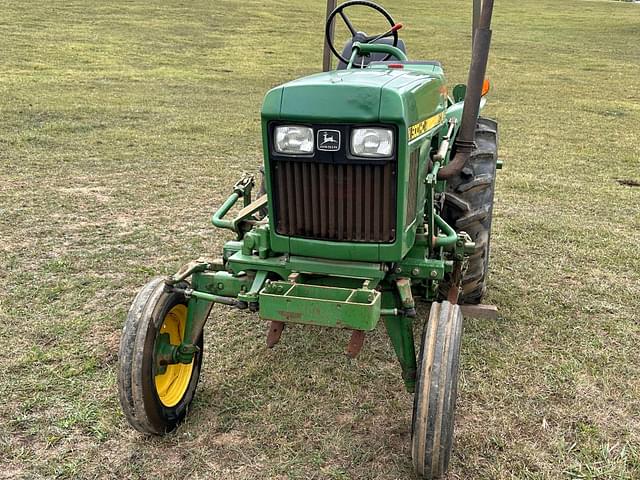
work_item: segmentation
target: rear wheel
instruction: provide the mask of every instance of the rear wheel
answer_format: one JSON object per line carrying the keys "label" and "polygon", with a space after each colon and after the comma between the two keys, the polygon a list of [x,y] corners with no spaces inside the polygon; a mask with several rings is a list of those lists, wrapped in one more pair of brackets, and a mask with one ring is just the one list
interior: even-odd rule
{"label": "rear wheel", "polygon": [[432,304],[428,323],[423,331],[421,351],[419,356],[417,378],[414,402],[412,428],[412,457],[416,473],[419,478],[431,480],[441,477],[447,471],[453,443],[454,418],[457,394],[458,371],[463,319],[459,306],[446,301]]}
{"label": "rear wheel", "polygon": [[[498,125],[494,120],[479,117],[475,134],[476,149],[471,153],[469,161],[458,176],[448,181],[442,214],[443,218],[459,232],[464,230],[476,244],[475,251],[470,255],[467,269],[463,277],[460,303],[475,304],[480,303],[486,291],[486,286],[489,261],[491,231],[498,143]],[[445,299],[450,286],[445,283],[441,291]]]}
{"label": "rear wheel", "polygon": [[[130,424],[139,432],[161,435],[174,429],[185,416],[194,396],[201,368],[203,340],[201,336],[197,343],[199,350],[190,364],[161,364],[157,357],[163,346],[179,345],[183,338],[187,315],[187,301],[182,293],[166,290],[163,278],[156,278],[147,284],[137,295],[128,313],[120,342],[118,380],[120,402],[125,416]],[[189,286],[185,283],[177,285],[183,290]]]}

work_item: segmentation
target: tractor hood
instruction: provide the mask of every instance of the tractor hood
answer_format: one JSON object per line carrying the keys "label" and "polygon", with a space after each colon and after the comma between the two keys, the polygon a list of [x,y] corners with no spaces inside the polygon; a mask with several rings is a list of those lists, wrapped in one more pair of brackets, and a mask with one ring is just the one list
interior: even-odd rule
{"label": "tractor hood", "polygon": [[431,71],[415,71],[410,69],[374,68],[332,71],[301,78],[271,90],[265,98],[262,112],[264,120],[281,120],[311,123],[367,123],[390,122],[408,125],[442,111],[446,104],[446,93],[443,88],[443,77],[440,69],[433,67]]}

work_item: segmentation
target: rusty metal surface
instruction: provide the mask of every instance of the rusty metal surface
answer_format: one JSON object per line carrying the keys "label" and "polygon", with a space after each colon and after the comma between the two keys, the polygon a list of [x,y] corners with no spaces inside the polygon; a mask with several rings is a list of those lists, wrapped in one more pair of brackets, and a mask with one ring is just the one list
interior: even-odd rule
{"label": "rusty metal surface", "polygon": [[465,317],[483,319],[489,319],[493,320],[498,318],[498,310],[497,306],[491,305],[481,304],[476,305],[461,305],[462,312]]}
{"label": "rusty metal surface", "polygon": [[327,240],[372,243],[389,243],[395,241],[395,197],[396,173],[392,162],[372,164],[332,164],[309,161],[276,161],[274,165],[276,184],[274,194],[276,231],[283,235]]}
{"label": "rusty metal surface", "polygon": [[473,44],[473,40],[475,36],[475,33],[478,27],[482,6],[482,0],[473,0],[473,4],[472,25],[472,46]]}
{"label": "rusty metal surface", "polygon": [[252,214],[263,207],[267,205],[268,200],[266,194],[261,196],[248,205],[241,209],[237,215],[235,220],[237,221],[245,218]]}
{"label": "rusty metal surface", "polygon": [[491,28],[494,0],[484,0],[478,22],[477,28],[474,33],[474,40],[471,65],[470,65],[461,123],[455,143],[456,153],[452,161],[439,170],[437,179],[446,180],[458,175],[467,163],[471,152],[475,146],[474,139],[480,104],[487,66],[492,35]]}
{"label": "rusty metal surface", "polygon": [[272,348],[278,343],[281,337],[285,324],[284,322],[276,321],[272,321],[270,324],[267,336],[267,347]]}
{"label": "rusty metal surface", "polygon": [[[331,70],[332,55],[326,36],[324,40],[323,61],[323,71],[327,71]],[[327,0],[327,4],[325,22],[329,17],[331,12],[336,8],[337,4],[337,0]],[[331,25],[330,33],[332,40],[335,32],[335,23],[334,21],[332,27]]]}
{"label": "rusty metal surface", "polygon": [[454,305],[458,303],[461,289],[462,279],[462,262],[456,262],[452,274],[451,286],[447,295],[447,299],[450,303]]}
{"label": "rusty metal surface", "polygon": [[363,346],[365,338],[365,332],[361,330],[353,330],[350,341],[348,345],[345,354],[350,358],[355,358],[360,352]]}

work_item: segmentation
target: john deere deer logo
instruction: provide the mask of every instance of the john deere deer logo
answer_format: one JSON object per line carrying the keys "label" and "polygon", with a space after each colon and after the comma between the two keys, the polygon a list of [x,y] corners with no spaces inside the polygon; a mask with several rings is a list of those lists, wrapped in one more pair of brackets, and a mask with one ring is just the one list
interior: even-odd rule
{"label": "john deere deer logo", "polygon": [[340,149],[341,141],[341,132],[337,130],[319,130],[317,133],[317,146],[318,150],[325,151],[336,151]]}

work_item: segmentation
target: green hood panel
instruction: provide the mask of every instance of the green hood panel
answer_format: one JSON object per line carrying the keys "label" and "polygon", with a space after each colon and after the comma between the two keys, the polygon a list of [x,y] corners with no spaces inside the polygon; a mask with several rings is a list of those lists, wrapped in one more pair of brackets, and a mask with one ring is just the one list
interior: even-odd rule
{"label": "green hood panel", "polygon": [[430,76],[409,72],[405,75],[395,79],[384,86],[381,92],[380,110],[385,121],[402,124],[408,127],[418,122],[426,119],[444,110],[447,104],[446,93],[443,87],[443,79],[439,76]]}
{"label": "green hood panel", "polygon": [[[357,70],[353,69],[327,72],[302,78],[288,83],[269,92],[263,106],[263,116],[268,119],[282,119],[312,123],[331,123],[395,121],[403,123],[402,119],[409,121],[434,111],[434,101],[437,105],[440,99],[438,94],[433,93],[433,88],[421,88],[427,84],[442,85],[442,80],[437,73],[419,73],[406,69],[375,69]],[[413,118],[404,117],[405,114]]]}

